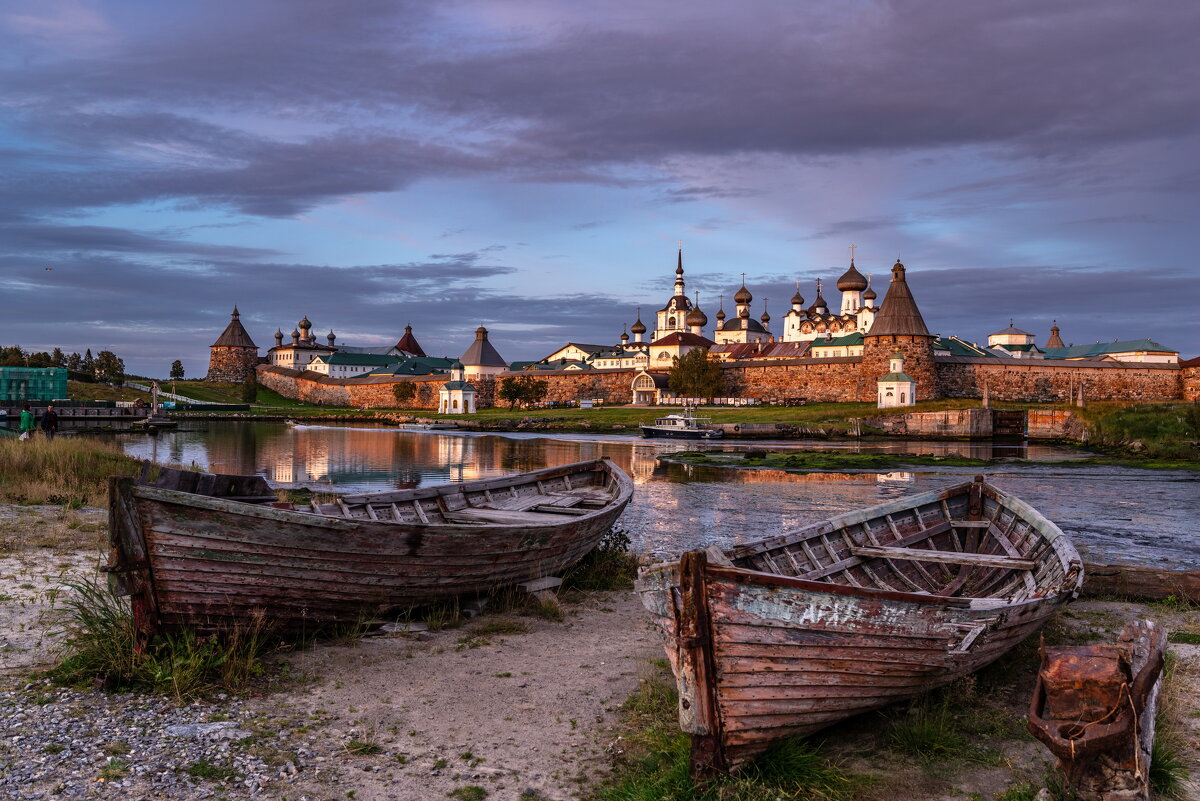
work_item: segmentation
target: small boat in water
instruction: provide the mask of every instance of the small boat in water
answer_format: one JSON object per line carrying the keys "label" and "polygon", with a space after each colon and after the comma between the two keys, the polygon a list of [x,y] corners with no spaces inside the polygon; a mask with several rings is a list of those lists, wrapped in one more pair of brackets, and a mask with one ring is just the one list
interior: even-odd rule
{"label": "small boat in water", "polygon": [[682,412],[669,414],[664,417],[656,419],[653,425],[644,425],[640,426],[643,437],[652,438],[711,439],[723,437],[723,430],[709,426],[707,422],[710,418],[698,417],[694,415],[694,410],[686,407]]}
{"label": "small boat in water", "polygon": [[110,553],[106,570],[120,593],[131,595],[138,629],[146,634],[188,626],[201,630],[223,629],[262,616],[267,624],[289,630],[309,630],[332,623],[351,623],[399,607],[414,606],[560,574],[593,549],[630,502],[633,482],[613,462],[604,458],[500,478],[335,498],[333,503],[315,503],[301,509],[280,502],[262,477],[209,474],[162,468],[153,484],[122,476],[111,479],[109,503]]}
{"label": "small boat in water", "polygon": [[724,551],[714,547],[685,553],[680,560],[642,568],[637,587],[666,640],[666,650],[678,682],[680,727],[692,735],[692,767],[697,776],[736,769],[783,737],[807,735],[847,717],[923,693],[986,666],[1022,641],[1076,594],[1084,579],[1081,557],[1059,528],[1025,503],[978,478],[971,482],[854,511],[786,534]]}

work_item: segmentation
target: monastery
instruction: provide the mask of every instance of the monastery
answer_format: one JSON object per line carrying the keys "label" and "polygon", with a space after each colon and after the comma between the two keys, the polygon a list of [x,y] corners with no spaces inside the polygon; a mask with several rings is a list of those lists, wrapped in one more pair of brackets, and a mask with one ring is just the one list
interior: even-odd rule
{"label": "monastery", "polygon": [[1077,346],[1064,343],[1056,322],[1043,346],[1010,319],[1008,327],[989,336],[986,346],[930,332],[907,282],[905,265],[896,261],[880,302],[869,275],[862,275],[853,259],[834,285],[840,294],[835,307],[826,302],[824,282],[817,280],[814,301],[808,306],[798,286],[774,333],[765,302],[757,318],[744,274],[728,316],[722,300],[711,324],[696,295],[688,297],[681,249],[677,254],[672,294],[650,319],[652,330],[643,322],[641,308],[614,345],[569,342],[537,361],[507,363],[488,339],[487,330],[480,325],[469,348],[457,359],[427,357],[409,328],[393,347],[356,348],[339,345],[333,330],[319,343],[306,316],[299,321],[287,341],[280,329],[266,357],[261,359],[235,308],[230,323],[211,348],[209,380],[240,381],[253,372],[261,383],[285,395],[317,403],[394,408],[396,383],[413,382],[416,396],[406,405],[434,409],[471,409],[493,406],[497,381],[522,373],[533,373],[549,382],[549,400],[571,403],[593,398],[608,403],[657,402],[670,395],[665,376],[676,359],[700,347],[721,364],[726,396],[762,402],[875,401],[879,406],[906,405],[931,398],[956,397],[1035,402],[1068,402],[1084,396],[1092,399],[1151,400],[1195,399],[1198,389],[1196,360],[1180,363],[1177,352],[1145,338]]}

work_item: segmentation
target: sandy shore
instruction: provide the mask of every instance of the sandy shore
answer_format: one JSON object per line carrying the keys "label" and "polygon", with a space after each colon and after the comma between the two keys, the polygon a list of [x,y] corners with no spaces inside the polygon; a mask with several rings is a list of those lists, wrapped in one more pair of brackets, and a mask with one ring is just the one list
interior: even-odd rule
{"label": "sandy shore", "polygon": [[[102,510],[65,511],[56,507],[0,507],[0,750],[0,798],[145,798],[432,799],[469,785],[483,787],[489,799],[563,799],[579,797],[607,768],[620,706],[661,651],[634,593],[595,593],[567,605],[564,621],[487,614],[454,629],[366,637],[350,644],[322,643],[308,650],[272,656],[271,680],[246,697],[213,699],[180,707],[166,699],[57,689],[30,676],[53,661],[64,581],[93,574],[102,550],[104,531]],[[974,791],[989,799],[1015,781],[1042,777],[1050,756],[1030,741],[1005,743],[1006,765],[994,768],[959,766],[930,775],[888,753],[861,749],[862,733],[878,724],[860,723],[829,733],[828,747],[857,769],[878,777],[865,798],[956,799]],[[1200,779],[1200,646],[1175,643],[1177,689],[1171,695],[1172,717],[1183,729],[1184,755]],[[1091,601],[1073,604],[1062,625],[1098,639],[1133,616],[1149,615],[1173,627],[1200,627],[1200,612]],[[1012,708],[1019,711],[1030,687],[1012,687]],[[196,765],[216,766],[228,772],[215,776]],[[1189,791],[1200,798],[1195,778]]]}

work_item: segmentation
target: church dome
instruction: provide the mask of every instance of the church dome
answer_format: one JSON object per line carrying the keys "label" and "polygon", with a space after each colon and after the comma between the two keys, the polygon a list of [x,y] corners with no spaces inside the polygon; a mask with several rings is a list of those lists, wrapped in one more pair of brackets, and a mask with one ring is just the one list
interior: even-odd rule
{"label": "church dome", "polygon": [[868,284],[867,280],[862,274],[858,272],[852,259],[849,269],[838,279],[836,286],[839,291],[861,291],[867,288]]}
{"label": "church dome", "polygon": [[877,298],[877,294],[875,292],[872,288],[868,287],[862,296],[864,300],[873,300]]}
{"label": "church dome", "polygon": [[725,320],[727,315],[721,307],[716,314],[716,318],[719,323]]}
{"label": "church dome", "polygon": [[697,306],[688,313],[685,319],[685,324],[690,327],[705,327],[708,323],[708,319],[706,314]]}
{"label": "church dome", "polygon": [[753,298],[751,294],[743,283],[741,287],[734,296],[735,303],[740,304],[750,304]]}
{"label": "church dome", "polygon": [[771,318],[768,312],[765,309],[761,317],[762,324],[765,326],[770,322]]}
{"label": "church dome", "polygon": [[312,324],[305,315],[299,323],[298,328],[302,330],[307,330],[311,328]]}
{"label": "church dome", "polygon": [[647,330],[646,326],[642,322],[639,317],[630,329],[630,332],[634,334],[645,334]]}
{"label": "church dome", "polygon": [[792,297],[790,303],[797,306],[802,306],[804,302],[804,299],[800,292],[798,287],[796,293]]}

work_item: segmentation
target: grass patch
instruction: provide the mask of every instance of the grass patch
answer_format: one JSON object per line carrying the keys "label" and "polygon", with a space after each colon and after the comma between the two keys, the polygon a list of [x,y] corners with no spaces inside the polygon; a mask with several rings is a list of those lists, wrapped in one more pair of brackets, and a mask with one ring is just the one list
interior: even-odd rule
{"label": "grass patch", "polygon": [[819,746],[809,741],[783,740],[736,776],[724,776],[698,786],[690,779],[690,738],[678,730],[676,690],[665,660],[653,660],[653,673],[643,678],[638,689],[622,707],[622,738],[627,744],[623,752],[616,754],[613,775],[591,793],[592,801],[657,801],[662,798],[677,801],[773,801],[784,798],[800,801],[840,801],[854,798],[868,783],[866,779],[850,774],[822,754]]}
{"label": "grass patch", "polygon": [[906,454],[884,454],[812,451],[779,453],[764,451],[751,451],[747,453],[719,451],[686,451],[668,454],[658,457],[666,461],[674,461],[698,466],[773,469],[798,472],[819,471],[853,472],[893,470],[900,467],[921,466],[983,467],[991,463],[985,460],[954,456],[943,457]]}
{"label": "grass patch", "polygon": [[31,441],[23,442],[13,439],[0,439],[0,502],[35,505],[62,505],[72,507],[104,504],[107,494],[107,480],[113,475],[135,475],[140,466],[137,461],[127,456],[113,443],[81,437],[58,437],[50,441],[36,435]]}
{"label": "grass patch", "polygon": [[100,771],[98,778],[103,781],[114,781],[126,777],[130,772],[130,763],[126,760],[115,757],[110,757]]}
{"label": "grass patch", "polygon": [[629,535],[621,528],[614,526],[604,534],[597,546],[564,576],[563,589],[586,591],[621,590],[632,589],[638,566],[636,555],[629,551],[631,541]]}
{"label": "grass patch", "polygon": [[1186,726],[1179,718],[1181,706],[1180,694],[1185,691],[1175,674],[1179,668],[1178,659],[1169,651],[1165,656],[1154,743],[1152,748],[1149,781],[1154,798],[1181,798],[1190,774],[1186,752]]}
{"label": "grass patch", "polygon": [[221,782],[236,780],[240,775],[231,767],[214,763],[207,760],[199,760],[188,765],[184,772],[190,776],[210,781]]}
{"label": "grass patch", "polygon": [[486,789],[477,785],[470,785],[457,788],[447,793],[448,797],[456,799],[460,801],[482,801],[486,798],[488,794]]}
{"label": "grass patch", "polygon": [[61,661],[48,672],[54,680],[64,684],[89,686],[98,679],[110,689],[146,691],[171,695],[181,703],[219,690],[238,691],[263,672],[261,658],[267,647],[267,632],[260,618],[221,635],[199,635],[190,630],[155,637],[139,652],[130,606],[127,599],[116,595],[102,580],[91,578],[65,584],[72,591],[64,603],[68,614]]}
{"label": "grass patch", "polygon": [[489,635],[516,635],[529,633],[530,629],[527,624],[517,621],[498,620],[486,622],[474,627],[473,632],[476,636],[485,637]]}
{"label": "grass patch", "polygon": [[69,380],[68,385],[68,397],[77,401],[114,401],[131,402],[141,399],[148,402],[150,398],[150,393],[126,387],[116,387],[105,384]]}
{"label": "grass patch", "polygon": [[1174,643],[1196,645],[1200,645],[1200,633],[1187,632],[1181,631],[1175,631],[1168,634],[1168,641]]}
{"label": "grass patch", "polygon": [[1091,404],[1078,412],[1088,427],[1088,445],[1112,452],[1135,455],[1140,458],[1197,460],[1197,450],[1190,444],[1200,440],[1200,405],[1188,403],[1125,404],[1108,402]]}
{"label": "grass patch", "polygon": [[379,755],[383,751],[382,747],[373,741],[353,739],[348,742],[345,746],[345,750],[351,754],[361,756]]}

